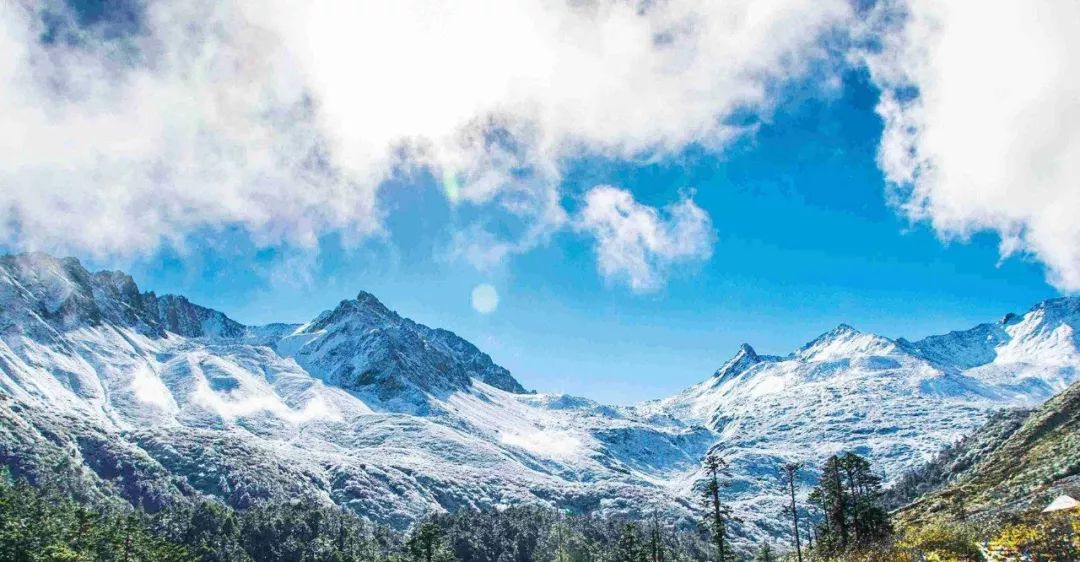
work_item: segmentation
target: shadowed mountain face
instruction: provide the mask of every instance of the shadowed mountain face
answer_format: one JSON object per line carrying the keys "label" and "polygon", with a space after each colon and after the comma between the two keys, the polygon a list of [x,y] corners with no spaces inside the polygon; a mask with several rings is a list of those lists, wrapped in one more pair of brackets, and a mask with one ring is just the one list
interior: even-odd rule
{"label": "shadowed mountain face", "polygon": [[511,393],[524,393],[525,389],[503,368],[493,363],[488,355],[449,331],[433,329],[403,318],[388,309],[371,294],[362,291],[355,300],[342,301],[334,310],[326,312],[275,343],[275,347],[284,355],[293,357],[310,372],[330,383],[351,390],[374,390],[373,394],[383,401],[391,401],[403,393],[417,397],[423,393],[448,393],[467,389],[474,379]]}
{"label": "shadowed mountain face", "polygon": [[842,325],[783,357],[758,354],[746,344],[711,377],[673,397],[632,407],[604,406],[580,397],[527,393],[510,373],[470,343],[445,330],[430,328],[401,317],[364,291],[303,325],[246,326],[179,296],[146,294],[123,272],[87,272],[76,260],[26,254],[0,258],[0,458],[18,473],[39,479],[62,465],[86,496],[118,496],[151,509],[208,493],[241,508],[266,499],[303,496],[347,506],[372,519],[403,527],[432,509],[487,507],[526,502],[598,514],[644,514],[657,510],[685,522],[694,516],[700,459],[711,448],[723,448],[738,474],[728,498],[744,521],[736,531],[748,542],[784,535],[777,522],[783,496],[775,485],[776,464],[795,460],[817,466],[827,455],[848,449],[869,456],[891,479],[977,427],[996,409],[1037,405],[1078,378],[1080,307],[1075,299],[1050,300],[1017,317],[915,342],[887,339]]}

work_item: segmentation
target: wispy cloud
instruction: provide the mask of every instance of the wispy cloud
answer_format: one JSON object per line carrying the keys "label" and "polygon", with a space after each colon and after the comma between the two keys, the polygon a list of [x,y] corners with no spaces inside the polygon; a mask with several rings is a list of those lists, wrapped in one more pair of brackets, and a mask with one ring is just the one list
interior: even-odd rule
{"label": "wispy cloud", "polygon": [[689,194],[684,194],[679,201],[660,210],[637,202],[629,191],[609,186],[600,186],[592,189],[586,195],[585,204],[577,223],[578,228],[595,238],[599,272],[607,279],[626,282],[632,290],[643,292],[656,290],[663,286],[669,269],[676,264],[707,259],[711,256],[715,236],[709,215],[695,204]]}
{"label": "wispy cloud", "polygon": [[843,0],[571,2],[536,0],[352,2],[338,1],[191,0],[146,3],[133,33],[69,26],[63,40],[47,41],[43,9],[62,14],[62,3],[0,2],[0,207],[0,243],[110,255],[151,251],[162,243],[179,243],[191,233],[227,227],[245,229],[258,244],[312,246],[328,231],[359,238],[381,230],[380,185],[399,170],[423,169],[444,180],[453,204],[497,208],[531,224],[519,240],[500,240],[489,247],[504,249],[478,260],[501,259],[545,240],[543,233],[569,225],[559,188],[564,160],[587,153],[616,158],[664,155],[696,143],[720,148],[736,133],[725,121],[735,110],[768,108],[768,84],[798,75],[822,55],[818,37],[849,22],[850,6]]}
{"label": "wispy cloud", "polygon": [[1003,258],[1018,252],[1028,253],[1048,265],[1050,282],[1067,291],[1080,291],[1080,143],[1080,36],[1075,29],[1080,17],[1080,4],[1069,1],[1038,0],[1027,3],[912,1],[885,5],[901,23],[883,35],[883,48],[868,59],[876,81],[886,90],[877,109],[886,122],[878,159],[892,185],[897,206],[914,221],[928,221],[944,238],[966,238],[979,230],[999,233]]}

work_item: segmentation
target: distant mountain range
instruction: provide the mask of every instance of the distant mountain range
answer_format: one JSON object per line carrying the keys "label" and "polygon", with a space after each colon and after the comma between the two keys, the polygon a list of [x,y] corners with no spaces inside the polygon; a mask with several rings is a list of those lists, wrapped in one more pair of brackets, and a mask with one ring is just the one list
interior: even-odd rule
{"label": "distant mountain range", "polygon": [[142,292],[127,274],[88,271],[77,261],[37,253],[0,257],[0,461],[33,480],[58,476],[85,498],[119,497],[151,510],[207,494],[240,508],[268,499],[303,496],[347,506],[372,519],[403,528],[429,511],[532,502],[568,510],[609,515],[659,512],[684,520],[695,516],[700,460],[710,449],[723,449],[738,476],[727,494],[743,521],[738,531],[747,541],[785,534],[775,465],[790,460],[817,466],[829,454],[849,449],[868,456],[891,480],[984,423],[993,411],[1008,407],[1035,407],[1080,378],[1080,299],[1049,300],[1020,315],[915,342],[892,340],[842,325],[783,357],[759,355],[747,344],[705,381],[669,398],[628,407],[608,406],[574,396],[526,392],[511,374],[462,337],[402,318],[365,291],[302,325],[247,326],[181,297]]}

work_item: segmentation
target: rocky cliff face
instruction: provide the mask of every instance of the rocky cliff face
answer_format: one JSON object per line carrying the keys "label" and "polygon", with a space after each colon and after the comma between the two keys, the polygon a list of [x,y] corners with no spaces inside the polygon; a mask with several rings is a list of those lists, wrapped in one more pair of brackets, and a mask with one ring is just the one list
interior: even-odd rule
{"label": "rocky cliff face", "polygon": [[247,328],[219,312],[190,303],[184,296],[166,295],[159,297],[152,292],[142,293],[130,275],[116,271],[89,272],[74,258],[58,259],[40,253],[0,256],[0,300],[4,305],[3,316],[11,328],[53,329],[61,332],[82,327],[97,327],[105,325],[124,326],[153,337],[163,337],[169,332],[188,337],[242,337]]}
{"label": "rocky cliff face", "polygon": [[333,385],[367,394],[385,406],[414,412],[425,407],[427,395],[445,396],[450,393],[468,389],[475,380],[511,393],[524,393],[525,389],[503,368],[493,363],[489,356],[449,331],[430,328],[401,317],[386,307],[371,294],[362,291],[355,300],[347,300],[274,343],[275,348],[284,356],[295,358],[307,370]]}

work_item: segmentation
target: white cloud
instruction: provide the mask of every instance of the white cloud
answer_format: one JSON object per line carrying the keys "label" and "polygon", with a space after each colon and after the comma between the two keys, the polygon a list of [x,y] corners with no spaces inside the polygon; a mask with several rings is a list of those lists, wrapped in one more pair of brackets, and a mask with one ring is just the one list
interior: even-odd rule
{"label": "white cloud", "polygon": [[0,243],[109,255],[151,251],[163,242],[179,244],[196,231],[238,227],[250,233],[258,245],[313,245],[319,235],[332,231],[356,238],[380,231],[379,186],[393,173],[421,169],[445,179],[448,197],[457,204],[499,207],[531,224],[519,240],[504,240],[494,259],[525,250],[568,222],[558,189],[564,159],[589,154],[620,158],[663,155],[696,142],[719,148],[737,132],[723,122],[736,108],[768,109],[767,85],[799,74],[823,53],[815,46],[820,35],[850,21],[850,8],[845,0],[672,0],[663,2],[507,0],[360,2],[341,0],[189,0],[146,3],[140,33],[106,41],[98,30],[83,30],[80,40],[41,44],[44,28],[34,2],[0,2]]}
{"label": "white cloud", "polygon": [[667,206],[661,211],[637,202],[629,191],[609,186],[598,186],[586,193],[585,204],[577,223],[578,228],[595,237],[599,272],[607,279],[625,281],[633,290],[642,292],[656,290],[664,284],[668,270],[676,263],[705,260],[711,256],[714,234],[708,214],[694,203],[689,195],[685,195],[676,203]]}
{"label": "white cloud", "polygon": [[226,3],[192,2],[188,3],[154,3],[146,10],[145,33],[123,41],[104,41],[89,30],[73,44],[63,40],[47,46],[38,40],[44,31],[37,14],[14,2],[0,5],[0,44],[2,48],[0,112],[5,124],[0,133],[0,240],[29,247],[62,248],[104,254],[151,250],[165,240],[179,241],[192,230],[240,225],[261,243],[270,244],[285,240],[309,246],[325,228],[363,234],[374,230],[374,188],[364,175],[324,160],[326,144],[298,75],[283,63],[282,50],[276,38],[250,25],[239,24],[243,11]]}
{"label": "white cloud", "polygon": [[885,36],[883,50],[869,59],[875,80],[886,89],[878,108],[886,123],[879,154],[880,165],[894,186],[897,205],[913,220],[927,220],[943,237],[964,239],[978,231],[999,233],[1003,258],[1018,252],[1030,254],[1047,265],[1049,281],[1065,291],[1080,291],[1080,38],[1076,24],[1080,19],[1080,4],[1069,0],[1018,2],[945,2],[914,0],[898,7],[907,15],[901,26]]}

